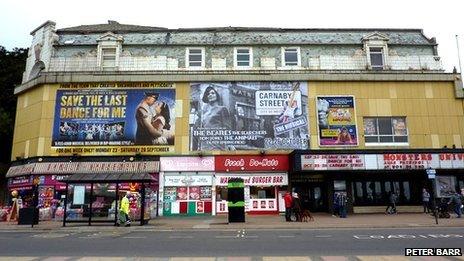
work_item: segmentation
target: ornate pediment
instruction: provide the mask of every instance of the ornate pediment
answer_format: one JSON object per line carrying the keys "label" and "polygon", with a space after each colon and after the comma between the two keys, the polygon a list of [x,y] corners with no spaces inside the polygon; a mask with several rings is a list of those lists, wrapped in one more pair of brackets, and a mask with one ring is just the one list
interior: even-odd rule
{"label": "ornate pediment", "polygon": [[379,32],[375,32],[368,34],[364,36],[363,35],[362,41],[373,41],[371,40],[378,41],[389,41],[389,40],[388,36]]}
{"label": "ornate pediment", "polygon": [[98,37],[97,42],[104,41],[120,41],[122,42],[124,40],[122,36],[117,35],[111,32],[107,32],[99,38]]}

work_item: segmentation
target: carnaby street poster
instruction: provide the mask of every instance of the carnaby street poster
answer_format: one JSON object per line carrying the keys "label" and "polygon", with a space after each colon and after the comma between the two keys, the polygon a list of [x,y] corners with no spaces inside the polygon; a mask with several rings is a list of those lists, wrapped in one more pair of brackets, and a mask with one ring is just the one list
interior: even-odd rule
{"label": "carnaby street poster", "polygon": [[205,150],[243,150],[266,149],[307,149],[309,137],[307,111],[308,91],[306,82],[212,82],[210,83],[192,83],[189,125],[190,129],[190,150],[194,151]]}

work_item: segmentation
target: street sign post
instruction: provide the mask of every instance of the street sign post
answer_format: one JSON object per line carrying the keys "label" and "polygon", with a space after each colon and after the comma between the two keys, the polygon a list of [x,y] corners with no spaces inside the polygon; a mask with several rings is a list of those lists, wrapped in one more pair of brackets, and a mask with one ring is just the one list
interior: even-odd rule
{"label": "street sign post", "polygon": [[435,185],[436,179],[436,170],[431,168],[425,169],[428,176],[428,179],[432,181],[432,207],[436,223],[438,226],[438,219],[437,206],[435,196],[435,189],[436,183]]}

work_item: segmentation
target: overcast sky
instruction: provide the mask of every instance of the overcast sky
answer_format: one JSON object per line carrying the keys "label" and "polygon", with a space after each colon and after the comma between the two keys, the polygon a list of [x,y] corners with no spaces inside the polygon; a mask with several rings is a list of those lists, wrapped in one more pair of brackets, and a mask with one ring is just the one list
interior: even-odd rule
{"label": "overcast sky", "polygon": [[439,54],[442,58],[444,67],[448,72],[455,66],[459,69],[455,34],[460,36],[461,61],[463,59],[464,45],[464,0],[445,0],[437,1],[415,0],[363,1],[335,0],[330,1],[300,0],[232,0],[228,1],[214,0],[152,0],[142,1],[134,0],[128,1],[114,0],[110,1],[102,0],[61,1],[43,0],[39,1],[23,0],[2,0],[0,4],[0,44],[10,50],[15,47],[29,47],[31,40],[30,32],[48,19],[57,23],[57,28],[61,28],[87,24],[107,23],[107,20],[115,20],[121,23],[174,28],[239,26],[244,27],[324,28],[422,28],[427,37],[436,37],[439,45]]}

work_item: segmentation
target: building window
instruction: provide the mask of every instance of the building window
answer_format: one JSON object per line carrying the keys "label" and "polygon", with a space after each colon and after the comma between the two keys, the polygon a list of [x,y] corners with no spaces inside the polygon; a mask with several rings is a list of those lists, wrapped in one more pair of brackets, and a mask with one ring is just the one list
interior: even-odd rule
{"label": "building window", "polygon": [[389,201],[390,193],[394,192],[398,195],[397,204],[418,204],[421,198],[421,186],[412,187],[410,181],[386,181],[382,179],[362,180],[364,181],[356,180],[352,182],[353,200],[353,206],[377,206],[386,205]]}
{"label": "building window", "polygon": [[112,48],[102,48],[102,60],[101,64],[103,68],[112,68],[116,67],[116,55],[117,51],[116,48],[110,47]]}
{"label": "building window", "polygon": [[383,70],[384,68],[384,61],[383,48],[375,47],[370,47],[369,49],[371,68],[374,70]]}
{"label": "building window", "polygon": [[379,144],[384,145],[407,145],[408,141],[408,135],[406,121],[406,117],[364,117],[364,133],[366,145],[375,145]]}
{"label": "building window", "polygon": [[251,68],[252,66],[252,62],[253,58],[252,57],[252,49],[250,48],[235,48],[234,51],[234,66],[237,68]]}
{"label": "building window", "polygon": [[300,51],[299,47],[285,47],[287,48],[282,48],[282,65],[285,67],[299,66],[301,65],[300,58]]}
{"label": "building window", "polygon": [[205,64],[205,59],[204,48],[187,48],[186,60],[187,68],[204,68]]}

